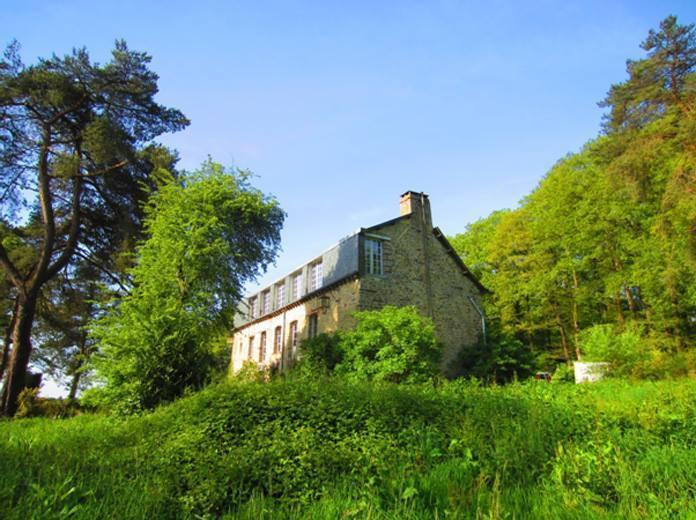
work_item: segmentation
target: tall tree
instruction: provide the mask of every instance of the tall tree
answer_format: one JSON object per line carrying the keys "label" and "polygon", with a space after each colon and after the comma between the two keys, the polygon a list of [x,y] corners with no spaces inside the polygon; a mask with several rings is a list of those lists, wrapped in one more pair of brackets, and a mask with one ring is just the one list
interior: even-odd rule
{"label": "tall tree", "polygon": [[632,321],[638,322],[656,356],[688,348],[696,336],[696,100],[696,32],[693,25],[679,26],[675,17],[669,17],[641,44],[647,55],[644,59],[628,62],[628,80],[612,86],[603,105],[609,109],[605,123],[605,135],[588,143],[581,152],[569,155],[555,165],[516,210],[506,213],[497,212],[468,228],[467,233],[452,240],[467,262],[480,267],[484,283],[493,290],[486,303],[490,316],[500,316],[502,329],[543,351],[562,352],[565,358],[582,355],[582,329],[611,323],[620,331]]}
{"label": "tall tree", "polygon": [[123,411],[147,409],[176,398],[188,388],[196,388],[205,383],[214,363],[214,345],[228,332],[235,307],[241,298],[244,284],[252,279],[274,259],[280,244],[280,231],[285,216],[276,201],[250,186],[248,173],[227,171],[219,165],[209,161],[197,172],[182,175],[179,180],[164,186],[151,197],[146,208],[146,239],[138,249],[137,263],[131,272],[134,286],[131,292],[108,308],[106,315],[94,324],[93,331],[100,349],[95,359],[98,375],[105,384],[97,390],[104,402]]}
{"label": "tall tree", "polygon": [[[180,112],[157,104],[154,99],[157,92],[157,75],[148,69],[149,55],[129,50],[124,42],[117,41],[110,62],[103,66],[92,63],[85,49],[74,50],[71,55],[40,60],[36,65],[24,66],[19,58],[18,45],[10,45],[0,63],[0,206],[5,225],[0,246],[0,263],[15,295],[12,334],[12,349],[5,375],[1,410],[8,415],[14,415],[32,350],[31,335],[40,294],[44,286],[79,256],[99,266],[105,261],[105,252],[113,250],[113,243],[126,241],[135,201],[141,197],[139,181],[149,181],[152,165],[148,158],[158,153],[149,146],[153,138],[165,132],[182,129],[189,123]],[[13,251],[22,251],[21,262]],[[33,232],[25,232],[29,224]]]}
{"label": "tall tree", "polygon": [[693,23],[685,26],[679,24],[675,16],[669,16],[661,22],[659,31],[651,29],[641,48],[647,52],[647,58],[627,61],[628,80],[612,86],[606,98],[600,105],[611,108],[606,117],[605,129],[610,133],[640,128],[676,109],[688,118],[696,117],[693,104],[696,94],[693,90],[693,73],[696,66],[696,34]]}

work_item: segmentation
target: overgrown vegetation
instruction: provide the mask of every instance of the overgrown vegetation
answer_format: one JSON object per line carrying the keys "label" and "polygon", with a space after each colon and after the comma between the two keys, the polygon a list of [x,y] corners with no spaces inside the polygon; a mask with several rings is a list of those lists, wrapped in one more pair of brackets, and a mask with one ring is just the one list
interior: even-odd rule
{"label": "overgrown vegetation", "polygon": [[414,306],[400,307],[386,306],[378,310],[354,312],[357,323],[355,329],[332,334],[322,334],[301,343],[299,369],[306,373],[336,373],[354,381],[385,381],[397,383],[417,383],[431,381],[438,375],[438,366],[442,353],[442,345],[438,343],[432,319],[422,316]]}
{"label": "overgrown vegetation", "polygon": [[0,423],[0,515],[4,518],[166,518],[189,517],[282,518],[670,518],[696,515],[696,381],[629,384],[613,380],[589,386],[530,383],[485,388],[471,382],[444,383],[441,387],[350,382],[340,378],[315,376],[258,382],[240,381],[217,385],[149,414],[122,419],[89,415],[63,420],[31,419]]}

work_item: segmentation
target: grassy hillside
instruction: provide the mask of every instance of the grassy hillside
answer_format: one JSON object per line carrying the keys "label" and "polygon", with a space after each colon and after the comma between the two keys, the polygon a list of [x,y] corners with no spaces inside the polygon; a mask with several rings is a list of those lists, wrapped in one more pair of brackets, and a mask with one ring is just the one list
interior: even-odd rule
{"label": "grassy hillside", "polygon": [[218,385],[147,415],[122,419],[85,415],[66,420],[31,419],[0,423],[0,518],[169,518],[173,517],[314,518],[666,518],[696,516],[696,381],[629,384],[613,381],[585,387],[536,383],[484,388],[468,383],[451,383],[440,388],[355,385],[335,379],[320,380],[290,379],[263,384],[238,382]]}

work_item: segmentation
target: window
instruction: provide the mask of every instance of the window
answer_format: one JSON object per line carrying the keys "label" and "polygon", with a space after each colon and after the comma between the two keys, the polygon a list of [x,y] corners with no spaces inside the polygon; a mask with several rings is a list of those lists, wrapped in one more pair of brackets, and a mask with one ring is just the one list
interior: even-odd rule
{"label": "window", "polygon": [[292,297],[293,301],[299,299],[302,295],[302,274],[301,272],[294,275],[292,283]]}
{"label": "window", "polygon": [[266,314],[270,312],[270,292],[271,291],[267,290],[262,293],[262,314]]}
{"label": "window", "polygon": [[266,333],[265,331],[261,333],[259,349],[259,357],[258,359],[259,363],[263,363],[265,359],[266,349]]}
{"label": "window", "polygon": [[250,299],[250,313],[251,319],[254,319],[258,317],[258,299],[255,297]]}
{"label": "window", "polygon": [[285,285],[283,282],[282,284],[278,284],[276,287],[276,309],[282,308],[285,304]]}
{"label": "window", "polygon": [[364,244],[366,274],[382,275],[384,274],[383,267],[383,247],[382,242],[372,239],[365,239]]}
{"label": "window", "polygon": [[321,288],[323,279],[322,272],[322,265],[321,261],[314,264],[310,266],[310,292]]}
{"label": "window", "polygon": [[282,329],[279,325],[275,330],[274,341],[274,347],[273,351],[275,355],[276,354],[280,352],[281,343],[282,339]]}
{"label": "window", "polygon": [[254,340],[254,336],[250,336],[252,337],[249,337],[247,359],[251,360],[253,355],[253,348]]}
{"label": "window", "polygon": [[308,336],[310,339],[316,337],[318,332],[318,314],[314,313],[314,314],[309,315],[308,330]]}
{"label": "window", "polygon": [[290,342],[292,350],[293,356],[296,352],[297,348],[297,343],[298,321],[294,321],[290,323]]}

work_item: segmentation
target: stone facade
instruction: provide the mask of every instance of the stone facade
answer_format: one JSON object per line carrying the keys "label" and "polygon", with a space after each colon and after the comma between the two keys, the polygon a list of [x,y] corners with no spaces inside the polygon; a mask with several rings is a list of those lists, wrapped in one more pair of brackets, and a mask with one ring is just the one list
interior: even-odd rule
{"label": "stone facade", "polygon": [[[460,350],[478,342],[483,331],[481,296],[485,290],[464,265],[438,228],[433,228],[428,197],[422,193],[408,192],[401,197],[401,216],[378,225],[361,229],[321,255],[271,286],[248,298],[230,339],[232,354],[231,368],[236,372],[248,358],[262,365],[290,366],[297,353],[297,343],[317,333],[348,329],[356,325],[352,313],[357,310],[378,309],[386,305],[415,305],[423,315],[433,318],[438,338],[445,346],[440,370],[451,375],[454,362]],[[263,308],[264,298],[269,298],[271,306]],[[317,270],[322,274],[319,282]]]}

